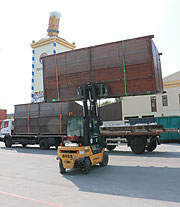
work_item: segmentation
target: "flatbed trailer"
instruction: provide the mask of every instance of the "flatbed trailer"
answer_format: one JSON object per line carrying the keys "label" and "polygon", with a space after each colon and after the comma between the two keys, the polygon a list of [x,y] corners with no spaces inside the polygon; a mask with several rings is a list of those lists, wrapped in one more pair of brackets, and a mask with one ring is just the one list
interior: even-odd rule
{"label": "flatbed trailer", "polygon": [[9,136],[2,136],[0,137],[0,141],[4,142],[6,147],[11,147],[13,145],[20,144],[24,147],[26,147],[28,145],[39,145],[41,149],[45,150],[50,148],[50,146],[55,146],[57,148],[59,145],[62,139],[63,135],[13,135]]}
{"label": "flatbed trailer", "polygon": [[134,153],[139,154],[143,153],[146,149],[149,153],[156,149],[157,145],[159,145],[160,144],[159,139],[161,135],[162,134],[168,132],[177,132],[177,129],[173,128],[169,129],[164,129],[163,125],[152,124],[140,124],[138,125],[125,125],[121,126],[119,125],[113,126],[111,125],[101,126],[101,134],[103,138],[103,139],[105,143],[106,141],[107,149],[111,151],[116,148],[116,146],[120,145],[124,143],[129,147],[131,147],[131,149]]}

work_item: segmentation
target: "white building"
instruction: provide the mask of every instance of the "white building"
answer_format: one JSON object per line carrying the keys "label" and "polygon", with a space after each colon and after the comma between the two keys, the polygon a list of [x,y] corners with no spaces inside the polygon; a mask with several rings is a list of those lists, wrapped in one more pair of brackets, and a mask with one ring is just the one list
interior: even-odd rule
{"label": "white building", "polygon": [[164,91],[167,93],[153,95],[135,96],[129,97],[125,97],[121,98],[122,102],[122,114],[123,120],[125,120],[131,118],[144,118],[148,117],[169,116],[180,116],[180,71],[175,73],[164,78],[163,79]]}
{"label": "white building", "polygon": [[71,50],[75,48],[75,44],[73,42],[72,44],[63,39],[59,37],[58,36],[59,30],[58,32],[59,26],[60,13],[55,12],[51,12],[50,14],[48,32],[48,37],[42,39],[36,42],[34,40],[31,45],[32,51],[32,79],[31,98],[31,102],[40,102],[44,100],[43,83],[43,71],[41,57],[49,55],[63,52]]}

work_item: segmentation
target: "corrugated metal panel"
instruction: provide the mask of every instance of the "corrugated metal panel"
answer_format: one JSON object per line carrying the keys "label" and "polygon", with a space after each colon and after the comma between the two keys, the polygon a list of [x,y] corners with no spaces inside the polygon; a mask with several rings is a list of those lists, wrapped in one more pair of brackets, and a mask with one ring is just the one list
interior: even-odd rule
{"label": "corrugated metal panel", "polygon": [[[159,54],[152,40],[153,36],[144,37],[111,43],[101,45],[62,53],[44,57],[43,60],[44,82],[45,100],[50,102],[53,99],[57,100],[58,98],[62,101],[73,100],[77,100],[77,88],[90,82],[94,82],[105,83],[109,89],[109,97],[118,97],[128,95],[133,95],[150,94],[158,92],[162,92],[163,88]],[[125,71],[124,68],[123,61],[125,64]]]}
{"label": "corrugated metal panel", "polygon": [[[167,117],[156,117],[157,123],[159,124],[163,124],[164,128],[176,128],[180,129],[180,116],[169,116]],[[165,133],[161,135],[160,140],[162,142],[170,142],[168,143],[175,142],[179,142],[180,144],[180,134],[178,133]]]}

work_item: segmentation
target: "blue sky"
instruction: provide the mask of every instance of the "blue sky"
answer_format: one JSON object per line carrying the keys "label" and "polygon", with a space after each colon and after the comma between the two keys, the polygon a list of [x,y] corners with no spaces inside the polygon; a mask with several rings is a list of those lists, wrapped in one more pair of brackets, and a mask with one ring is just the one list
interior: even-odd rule
{"label": "blue sky", "polygon": [[1,82],[0,93],[0,108],[8,109],[8,114],[14,111],[14,104],[29,103],[31,99],[31,49],[30,45],[33,39],[37,41],[47,36],[47,30],[49,17],[49,13],[53,11],[57,11],[61,13],[60,26],[60,32],[59,36],[70,42],[76,42],[77,49],[79,48],[131,38],[154,34],[154,41],[159,51],[163,53],[161,57],[162,71],[163,77],[167,76],[180,70],[179,56],[180,40],[180,0],[135,0],[93,0],[89,1],[81,0],[53,0],[49,1],[43,0],[33,0],[29,1],[19,0],[5,0],[0,7],[0,78]]}

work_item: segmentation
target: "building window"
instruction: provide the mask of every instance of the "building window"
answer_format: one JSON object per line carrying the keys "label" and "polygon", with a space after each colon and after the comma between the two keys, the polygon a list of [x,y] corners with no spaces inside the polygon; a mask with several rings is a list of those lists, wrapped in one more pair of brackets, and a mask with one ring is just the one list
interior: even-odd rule
{"label": "building window", "polygon": [[153,115],[145,115],[147,116],[142,116],[142,118],[153,118],[155,116]]}
{"label": "building window", "polygon": [[153,112],[157,112],[156,98],[156,96],[152,96],[151,99],[151,111]]}
{"label": "building window", "polygon": [[162,105],[164,106],[168,106],[168,102],[167,95],[163,95],[162,98]]}
{"label": "building window", "polygon": [[124,120],[127,120],[139,118],[138,116],[133,116],[129,117],[124,117]]}

